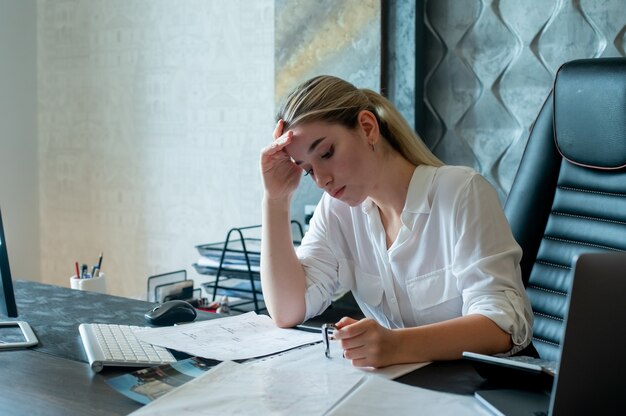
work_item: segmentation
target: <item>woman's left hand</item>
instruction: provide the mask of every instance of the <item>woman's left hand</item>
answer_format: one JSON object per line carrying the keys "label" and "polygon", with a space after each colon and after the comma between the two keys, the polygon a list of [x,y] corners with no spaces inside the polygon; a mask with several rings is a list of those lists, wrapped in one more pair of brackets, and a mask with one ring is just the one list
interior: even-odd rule
{"label": "woman's left hand", "polygon": [[358,321],[348,317],[344,317],[337,323],[333,338],[340,341],[341,346],[344,351],[344,358],[351,360],[353,365],[357,367],[383,367],[394,364],[394,353],[398,348],[396,337],[397,334],[392,330],[383,327],[374,320],[369,318],[362,319]]}

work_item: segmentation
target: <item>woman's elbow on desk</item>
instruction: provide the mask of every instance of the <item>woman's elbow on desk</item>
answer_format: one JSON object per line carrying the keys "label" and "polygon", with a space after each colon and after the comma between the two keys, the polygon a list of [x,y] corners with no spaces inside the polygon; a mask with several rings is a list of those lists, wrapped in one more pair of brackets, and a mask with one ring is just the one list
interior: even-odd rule
{"label": "woman's elbow on desk", "polygon": [[276,325],[280,328],[291,328],[302,323],[304,318],[299,318],[292,314],[275,314],[270,311],[270,316]]}
{"label": "woman's elbow on desk", "polygon": [[268,313],[276,325],[281,328],[290,328],[302,323],[304,321],[305,311],[304,300],[301,305],[297,304],[291,304],[267,305]]}

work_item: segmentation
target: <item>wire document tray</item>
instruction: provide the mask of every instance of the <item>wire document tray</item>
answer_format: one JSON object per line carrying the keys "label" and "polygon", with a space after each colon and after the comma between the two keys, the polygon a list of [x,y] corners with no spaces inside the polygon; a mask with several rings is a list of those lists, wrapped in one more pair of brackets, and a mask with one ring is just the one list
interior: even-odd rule
{"label": "wire document tray", "polygon": [[[213,276],[213,281],[202,285],[211,296],[214,301],[218,295],[224,295],[241,299],[235,303],[230,303],[230,309],[238,311],[248,311],[245,306],[252,304],[255,312],[259,313],[267,308],[262,304],[263,300],[260,282],[260,253],[261,241],[260,237],[261,225],[254,225],[245,227],[233,228],[228,232],[224,242],[206,244],[195,246],[200,255],[199,260],[192,265],[199,274]],[[296,221],[291,221],[294,237],[294,245],[298,246],[304,234],[301,224]]]}

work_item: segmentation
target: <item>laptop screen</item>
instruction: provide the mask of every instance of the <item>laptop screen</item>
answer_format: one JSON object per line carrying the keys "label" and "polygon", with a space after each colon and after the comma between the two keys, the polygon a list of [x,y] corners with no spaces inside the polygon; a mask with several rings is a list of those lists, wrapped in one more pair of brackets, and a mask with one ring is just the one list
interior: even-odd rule
{"label": "laptop screen", "polygon": [[563,325],[564,335],[560,351],[561,358],[551,395],[535,390],[486,390],[475,392],[477,399],[495,414],[535,415],[539,412],[556,416],[578,414],[622,414],[626,406],[626,397],[623,380],[626,369],[626,355],[622,352],[626,342],[624,323],[626,316],[626,252],[610,253],[583,253],[575,261],[574,273],[568,299],[564,297],[564,305],[567,309],[565,321]]}
{"label": "laptop screen", "polygon": [[626,406],[626,398],[624,386],[624,371],[626,371],[626,356],[623,352],[626,341],[626,330],[624,330],[624,318],[626,318],[626,303],[624,299],[626,292],[626,253],[622,252],[607,253],[589,253],[581,254],[576,261],[572,286],[570,293],[569,306],[565,321],[565,334],[561,347],[561,361],[552,396],[552,413],[556,415],[567,414],[609,414],[622,413]]}
{"label": "laptop screen", "polygon": [[14,293],[11,273],[10,271],[8,255],[6,242],[2,219],[1,210],[0,212],[0,315],[11,317],[17,317],[18,315]]}

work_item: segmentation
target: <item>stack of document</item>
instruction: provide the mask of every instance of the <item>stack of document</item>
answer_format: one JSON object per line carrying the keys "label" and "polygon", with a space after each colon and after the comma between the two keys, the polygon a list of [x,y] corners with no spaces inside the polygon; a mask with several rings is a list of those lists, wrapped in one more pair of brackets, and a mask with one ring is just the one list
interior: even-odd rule
{"label": "stack of document", "polygon": [[[133,415],[195,415],[243,414],[266,415],[351,415],[376,414],[411,415],[415,414],[486,415],[473,397],[436,392],[406,385],[388,380],[429,363],[394,366],[383,369],[363,369],[353,367],[349,360],[343,359],[338,343],[331,342],[331,358],[326,358],[319,333],[277,328],[268,316],[253,313],[167,328],[147,329],[137,335],[142,340],[195,355],[225,361],[193,380],[153,401],[137,411]],[[239,363],[233,361],[253,357],[264,357]]]}

